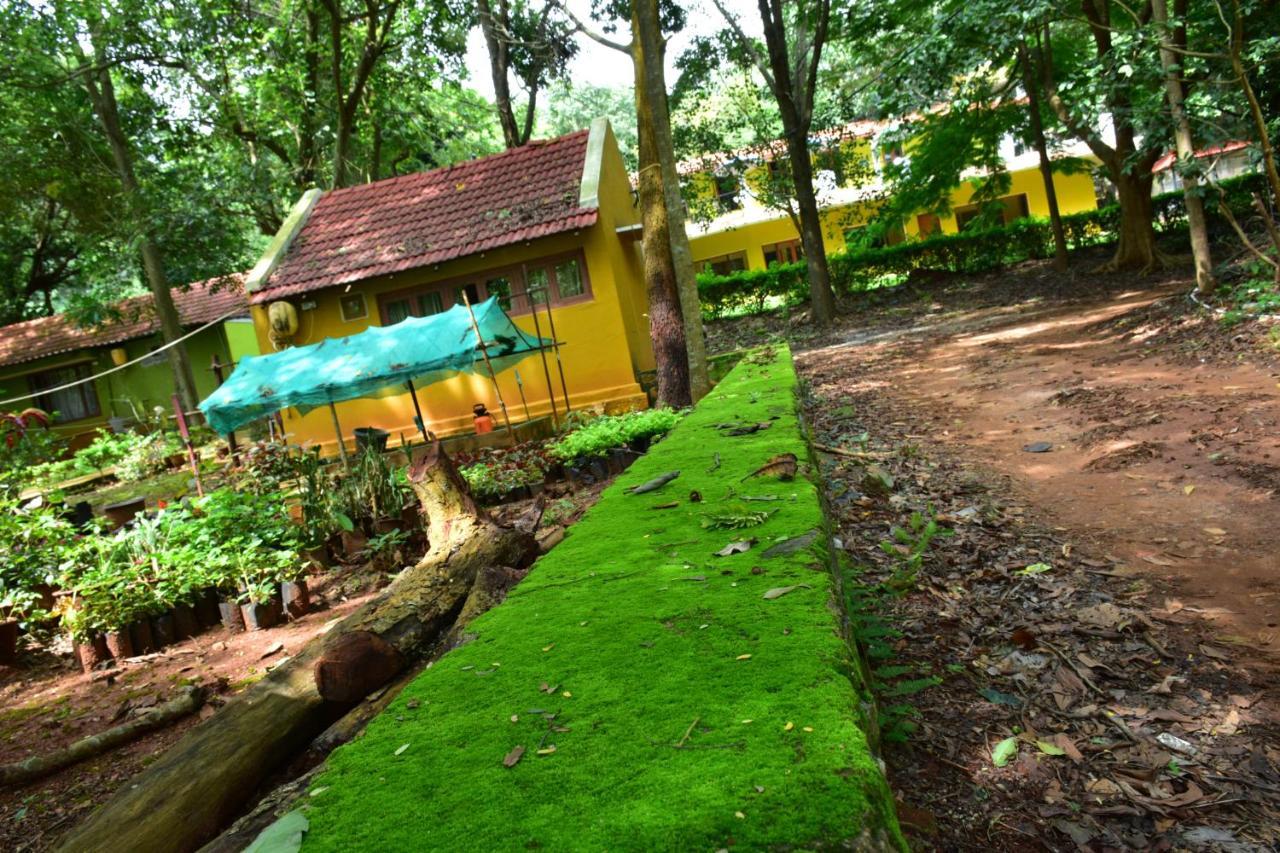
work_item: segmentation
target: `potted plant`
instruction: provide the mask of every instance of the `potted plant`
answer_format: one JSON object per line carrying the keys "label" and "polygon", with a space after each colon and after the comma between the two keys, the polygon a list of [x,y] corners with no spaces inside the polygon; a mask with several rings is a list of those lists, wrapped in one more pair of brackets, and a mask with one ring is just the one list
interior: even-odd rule
{"label": "potted plant", "polygon": [[278,586],[273,579],[250,573],[246,573],[241,580],[239,599],[245,627],[250,631],[266,630],[280,623],[282,616],[282,605]]}
{"label": "potted plant", "polygon": [[39,618],[42,612],[40,595],[35,591],[17,586],[0,589],[0,664],[11,665],[16,664],[18,640],[23,622]]}
{"label": "potted plant", "polygon": [[291,619],[297,619],[307,614],[310,610],[309,591],[305,577],[308,565],[290,553],[289,565],[280,574],[280,597],[285,614]]}

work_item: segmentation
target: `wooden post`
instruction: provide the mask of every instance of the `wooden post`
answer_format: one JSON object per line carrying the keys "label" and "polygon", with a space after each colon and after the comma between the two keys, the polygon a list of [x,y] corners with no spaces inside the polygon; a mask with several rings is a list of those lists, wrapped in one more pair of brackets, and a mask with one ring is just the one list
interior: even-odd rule
{"label": "wooden post", "polygon": [[462,292],[463,299],[468,311],[472,327],[477,339],[477,345],[480,350],[494,386],[496,395],[503,415],[505,426],[511,446],[515,445],[514,435],[509,418],[508,411],[501,393],[491,361],[487,353],[487,346],[483,339],[472,306],[464,288]]}
{"label": "wooden post", "polygon": [[[215,387],[219,387],[225,382],[222,370],[224,365],[221,364],[216,352],[212,357],[211,369],[215,379]],[[226,436],[231,462],[235,465],[239,465],[237,440],[234,429]]]}
{"label": "wooden post", "polygon": [[345,469],[350,472],[350,462],[346,451],[342,432],[335,405],[332,401],[329,404],[338,444],[338,448],[341,459]]}
{"label": "wooden post", "polygon": [[199,470],[198,460],[193,446],[190,439],[190,435],[179,395],[175,392],[172,396],[172,404],[174,408],[177,426],[187,452],[188,460],[192,470],[195,481],[198,496],[203,497],[204,492]]}
{"label": "wooden post", "polygon": [[554,325],[554,321],[549,291],[546,302],[546,307],[548,315],[549,330],[552,338],[552,345],[555,356],[564,398],[566,414],[571,411],[571,406],[567,389],[567,385],[560,355],[559,344]]}
{"label": "wooden post", "polygon": [[425,422],[416,392],[416,389],[412,380],[407,380],[406,384],[412,399],[418,425],[424,441],[429,443],[430,439],[425,426]]}
{"label": "wooden post", "polygon": [[515,379],[522,404],[527,423],[532,420],[523,388],[523,384],[517,368],[514,372]]}
{"label": "wooden post", "polygon": [[546,381],[550,403],[552,410],[553,426],[558,432],[559,426],[558,412],[554,396],[554,390],[547,360],[545,347],[541,342],[541,332],[537,309],[531,293],[528,289],[526,276],[526,297],[529,301],[535,328],[535,333],[539,340],[539,354],[542,364]]}

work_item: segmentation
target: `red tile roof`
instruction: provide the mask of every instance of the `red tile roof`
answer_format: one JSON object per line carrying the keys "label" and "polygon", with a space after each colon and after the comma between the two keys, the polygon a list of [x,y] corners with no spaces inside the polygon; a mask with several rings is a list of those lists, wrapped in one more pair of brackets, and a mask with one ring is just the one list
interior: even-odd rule
{"label": "red tile roof", "polygon": [[[1207,158],[1248,148],[1251,144],[1246,141],[1230,141],[1220,145],[1216,145],[1196,151],[1195,158],[1200,159]],[[1178,160],[1176,152],[1171,151],[1160,157],[1152,167],[1152,172],[1156,173],[1169,168]]]}
{"label": "red tile roof", "polygon": [[[0,366],[8,366],[85,348],[107,346],[153,334],[160,328],[153,307],[153,297],[149,294],[126,299],[116,305],[121,319],[93,327],[81,327],[64,314],[30,320],[0,328]],[[197,327],[225,315],[248,315],[248,307],[242,287],[242,276],[237,274],[193,284],[186,289],[173,289],[173,298],[184,327]]]}
{"label": "red tile roof", "polygon": [[317,201],[303,227],[264,286],[249,296],[256,303],[434,264],[507,245],[590,226],[597,221],[597,209],[578,206],[589,131],[583,130],[553,140],[532,142],[520,148],[447,167],[327,192]]}

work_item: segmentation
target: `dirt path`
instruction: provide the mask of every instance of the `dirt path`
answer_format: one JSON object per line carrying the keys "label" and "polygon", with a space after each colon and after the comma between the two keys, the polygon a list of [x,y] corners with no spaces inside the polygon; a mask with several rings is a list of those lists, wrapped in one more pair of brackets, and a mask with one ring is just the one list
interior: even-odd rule
{"label": "dirt path", "polygon": [[[804,353],[801,364],[873,363],[884,392],[924,416],[931,427],[918,439],[938,443],[1010,476],[1019,495],[1055,524],[1073,530],[1117,562],[1116,571],[1160,578],[1183,605],[1215,621],[1227,641],[1252,648],[1274,660],[1280,651],[1280,419],[1280,372],[1249,363],[1225,364],[1214,358],[1194,366],[1143,346],[1147,330],[1124,321],[1168,292],[1137,292],[1086,306],[978,311],[926,332],[908,329],[878,343],[833,345]],[[1048,452],[1031,453],[1026,448],[1048,442]]]}

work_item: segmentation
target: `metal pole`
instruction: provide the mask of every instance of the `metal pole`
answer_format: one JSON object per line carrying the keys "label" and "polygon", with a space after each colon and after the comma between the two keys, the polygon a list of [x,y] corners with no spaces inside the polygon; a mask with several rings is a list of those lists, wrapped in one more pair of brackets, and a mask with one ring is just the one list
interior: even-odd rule
{"label": "metal pole", "polygon": [[416,392],[416,389],[411,379],[406,382],[410,395],[411,395],[416,416],[416,421],[425,442],[430,442],[425,425],[422,412]]}
{"label": "metal pole", "polygon": [[179,395],[175,392],[172,396],[172,402],[179,433],[183,441],[194,478],[198,496],[203,497],[204,492],[199,470],[198,461],[194,447],[190,439],[190,435]]}
{"label": "metal pole", "polygon": [[338,417],[335,404],[330,400],[329,406],[331,413],[337,439],[339,453],[345,469],[350,472],[350,464],[347,452],[345,446],[342,431]]}
{"label": "metal pole", "polygon": [[567,386],[560,353],[558,340],[555,329],[549,291],[548,292],[546,303],[548,317],[549,329],[552,339],[552,344],[555,356],[564,398],[566,414],[571,411],[571,407],[567,390]]}
{"label": "metal pole", "polygon": [[503,414],[505,426],[511,446],[515,445],[514,435],[505,403],[493,369],[492,364],[487,352],[487,347],[483,339],[469,299],[464,289],[462,293],[463,299],[469,314],[470,320],[477,339],[477,345],[481,353],[494,386],[496,395]]}
{"label": "metal pole", "polygon": [[532,420],[523,389],[523,384],[518,370],[514,370],[515,379],[526,419],[526,423]]}
{"label": "metal pole", "polygon": [[541,344],[541,332],[536,305],[533,300],[532,294],[528,288],[526,275],[526,297],[529,302],[535,327],[535,333],[539,340],[539,353],[544,371],[552,414],[554,428],[558,431],[559,425],[558,411],[554,397],[554,390],[546,355],[546,347]]}

